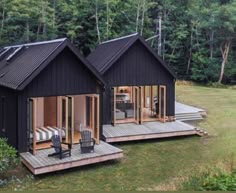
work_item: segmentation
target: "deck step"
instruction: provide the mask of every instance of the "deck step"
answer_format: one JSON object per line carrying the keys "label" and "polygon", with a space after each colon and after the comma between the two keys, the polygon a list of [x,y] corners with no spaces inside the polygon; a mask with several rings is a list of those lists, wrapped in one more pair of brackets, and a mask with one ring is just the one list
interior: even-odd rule
{"label": "deck step", "polygon": [[186,118],[176,118],[176,120],[182,121],[186,121],[197,120],[201,120],[204,118],[200,117],[188,117],[190,118],[184,117]]}
{"label": "deck step", "polygon": [[196,132],[196,134],[202,137],[203,136],[208,136],[208,132],[205,131],[199,128],[195,128]]}
{"label": "deck step", "polygon": [[176,120],[185,121],[198,120],[202,120],[203,118],[201,114],[199,113],[187,113],[189,114],[185,113],[187,114],[182,113],[180,114],[176,114],[175,116]]}
{"label": "deck step", "polygon": [[197,118],[204,118],[200,116],[186,116],[184,117],[176,117],[176,119],[181,119],[190,118],[194,118],[192,119]]}
{"label": "deck step", "polygon": [[196,116],[203,116],[199,113],[195,113],[191,114],[180,114],[174,115],[177,117],[183,117]]}
{"label": "deck step", "polygon": [[178,115],[193,115],[197,114],[201,115],[203,113],[197,112],[193,112],[195,113],[178,113],[174,114],[177,116]]}

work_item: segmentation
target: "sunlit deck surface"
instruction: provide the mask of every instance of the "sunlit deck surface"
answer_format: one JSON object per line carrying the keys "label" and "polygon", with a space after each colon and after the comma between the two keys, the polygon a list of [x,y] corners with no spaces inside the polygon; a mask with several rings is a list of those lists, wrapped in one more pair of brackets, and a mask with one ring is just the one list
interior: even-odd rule
{"label": "sunlit deck surface", "polygon": [[177,102],[175,102],[175,116],[176,120],[185,121],[189,121],[202,120],[205,115],[206,117],[206,111],[203,109],[192,106]]}
{"label": "sunlit deck surface", "polygon": [[134,123],[122,124],[117,124],[115,127],[111,125],[103,125],[103,136],[106,142],[114,142],[131,141],[138,140],[153,139],[157,138],[174,137],[179,136],[196,135],[197,131],[195,127],[186,123],[180,121],[176,121],[163,123],[157,121],[155,122],[148,122],[141,124],[143,125],[138,125]]}
{"label": "sunlit deck surface", "polygon": [[81,166],[95,163],[102,162],[109,160],[117,159],[123,157],[123,151],[118,148],[106,143],[102,141],[101,140],[99,145],[95,145],[95,151],[96,152],[92,153],[81,154],[80,149],[80,145],[73,145],[71,157],[67,157],[60,160],[58,157],[48,157],[48,154],[54,153],[54,149],[50,148],[48,149],[38,150],[36,155],[33,155],[29,152],[21,153],[20,156],[23,163],[31,172],[35,175],[51,172],[56,171],[63,170],[67,169]]}
{"label": "sunlit deck surface", "polygon": [[175,102],[175,114],[180,114],[184,113],[182,114],[186,113],[184,114],[192,113],[205,112],[205,110],[203,109],[192,106],[177,102]]}

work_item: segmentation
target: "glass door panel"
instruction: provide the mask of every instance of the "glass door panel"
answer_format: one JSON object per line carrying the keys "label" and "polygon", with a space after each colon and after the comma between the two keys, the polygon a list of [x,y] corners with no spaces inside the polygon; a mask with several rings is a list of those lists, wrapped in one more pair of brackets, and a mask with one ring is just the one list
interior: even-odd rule
{"label": "glass door panel", "polygon": [[61,125],[60,123],[61,129],[65,131],[65,142],[68,143],[73,144],[74,128],[74,102],[73,97],[69,97],[71,96],[67,97],[61,97]]}
{"label": "glass door panel", "polygon": [[96,96],[94,98],[94,129],[93,127],[94,131],[94,138],[96,139],[96,143],[99,144],[99,129],[100,125],[99,118],[100,120],[99,113],[99,98],[100,97]]}
{"label": "glass door panel", "polygon": [[68,137],[67,142],[71,144],[73,144],[74,138],[73,139],[74,135],[74,102],[73,97],[67,97],[68,99],[67,98],[68,106],[67,104],[68,110],[68,119],[67,117],[68,124],[67,122],[68,128],[67,128],[68,130]]}
{"label": "glass door panel", "polygon": [[111,94],[112,102],[111,100],[112,115],[112,125],[115,126],[116,124],[116,88],[112,88],[111,90]]}
{"label": "glass door panel", "polygon": [[159,89],[159,120],[163,122],[167,121],[166,120],[166,87],[164,86],[160,86]]}
{"label": "glass door panel", "polygon": [[140,110],[139,105],[140,107],[139,93],[139,89],[138,87],[134,87],[134,117],[135,123],[139,124]]}

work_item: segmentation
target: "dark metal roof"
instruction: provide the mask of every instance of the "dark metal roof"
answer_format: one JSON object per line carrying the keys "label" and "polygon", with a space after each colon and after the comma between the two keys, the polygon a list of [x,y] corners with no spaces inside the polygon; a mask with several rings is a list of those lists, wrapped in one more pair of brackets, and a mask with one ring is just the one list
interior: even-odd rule
{"label": "dark metal roof", "polygon": [[140,41],[153,55],[157,60],[158,62],[162,64],[171,75],[175,78],[177,78],[175,74],[170,68],[153,50],[145,41],[142,37],[138,36],[140,35],[136,33],[130,35],[115,39],[110,40],[102,43],[97,46],[96,48],[87,58],[92,65],[102,74],[103,74],[121,57],[136,41]]}
{"label": "dark metal roof", "polygon": [[[105,84],[105,82],[100,75],[89,62],[85,59],[83,57],[79,52],[67,39],[63,38],[64,39],[59,39],[48,41],[32,43],[22,45],[8,46],[3,48],[0,54],[0,81],[0,85],[13,89],[20,90],[24,89],[52,60],[66,47],[69,47],[72,52],[90,69],[92,73],[96,76],[100,83]],[[8,50],[5,55],[1,57],[2,52]]]}

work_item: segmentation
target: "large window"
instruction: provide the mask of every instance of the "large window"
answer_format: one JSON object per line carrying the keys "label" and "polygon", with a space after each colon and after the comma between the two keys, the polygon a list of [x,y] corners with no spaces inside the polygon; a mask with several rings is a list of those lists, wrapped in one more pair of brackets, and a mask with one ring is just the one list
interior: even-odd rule
{"label": "large window", "polygon": [[99,143],[99,96],[96,94],[89,94],[87,95],[80,95],[60,96],[40,97],[30,98],[28,105],[28,116],[29,120],[28,123],[30,135],[30,139],[29,141],[31,145],[29,145],[35,155],[36,150],[43,149],[51,147],[51,139],[52,135],[59,135],[62,141],[72,144],[76,144],[79,143],[80,135],[80,131],[84,129],[92,130],[91,131],[94,137]]}
{"label": "large window", "polygon": [[114,107],[113,114],[114,119],[113,122],[116,123],[122,123],[135,122],[137,121],[138,109],[138,93],[135,89],[139,87],[129,87],[124,86],[122,87],[117,87],[113,88],[113,103]]}
{"label": "large window", "polygon": [[149,85],[145,86],[130,86],[114,87],[112,90],[112,106],[113,112],[112,110],[113,125],[120,123],[127,123],[131,122],[134,123],[141,124],[146,121],[154,121],[161,120],[159,121],[165,120],[166,108],[166,92],[165,86],[161,85]]}

